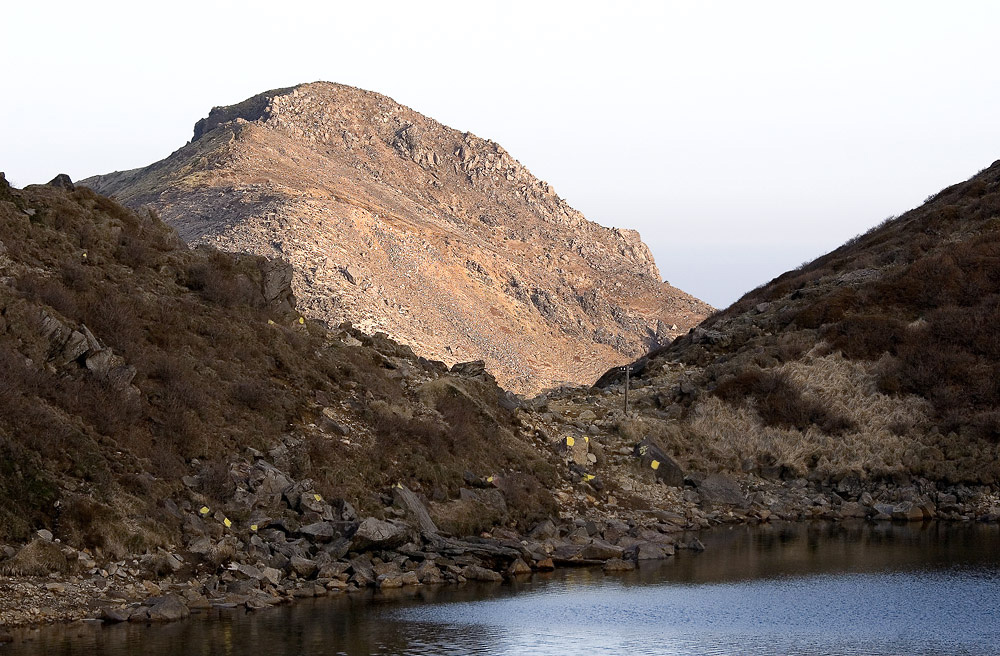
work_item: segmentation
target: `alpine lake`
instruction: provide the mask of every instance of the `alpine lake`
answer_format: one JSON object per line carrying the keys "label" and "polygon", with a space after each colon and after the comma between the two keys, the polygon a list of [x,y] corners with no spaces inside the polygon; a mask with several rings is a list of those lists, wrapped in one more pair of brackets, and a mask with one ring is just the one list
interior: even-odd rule
{"label": "alpine lake", "polygon": [[1000,528],[995,524],[897,523],[779,524],[714,528],[701,534],[705,552],[682,552],[667,561],[644,563],[635,572],[606,574],[599,569],[567,569],[501,584],[470,584],[360,593],[305,601],[256,613],[216,610],[168,625],[103,625],[92,623],[19,629],[15,642],[0,648],[0,655],[57,654],[229,655],[506,654],[617,654],[890,655],[906,654],[961,655],[1000,654]]}

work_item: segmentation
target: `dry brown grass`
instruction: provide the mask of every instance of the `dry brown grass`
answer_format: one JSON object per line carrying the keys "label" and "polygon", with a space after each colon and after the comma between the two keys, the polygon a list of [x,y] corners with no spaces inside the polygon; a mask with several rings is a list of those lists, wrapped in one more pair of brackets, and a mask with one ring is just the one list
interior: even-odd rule
{"label": "dry brown grass", "polygon": [[699,401],[689,416],[687,427],[706,451],[704,459],[734,470],[742,468],[748,461],[759,466],[783,466],[801,476],[813,474],[823,479],[838,479],[849,474],[872,478],[883,478],[905,470],[919,469],[903,465],[923,448],[919,439],[927,430],[931,408],[926,401],[916,396],[887,395],[877,391],[877,365],[847,360],[836,354],[784,364],[778,370],[806,401],[828,408],[830,412],[850,418],[854,426],[833,436],[813,424],[803,430],[788,426],[770,425],[763,421],[753,402],[735,404],[710,395]]}

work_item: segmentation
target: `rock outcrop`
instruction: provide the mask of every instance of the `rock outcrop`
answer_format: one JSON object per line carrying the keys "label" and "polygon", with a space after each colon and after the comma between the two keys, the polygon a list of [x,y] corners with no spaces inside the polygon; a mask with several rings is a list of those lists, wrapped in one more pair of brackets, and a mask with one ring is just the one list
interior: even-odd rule
{"label": "rock outcrop", "polygon": [[189,242],[210,244],[226,250],[287,258],[295,268],[294,287],[302,313],[334,325],[348,320],[369,334],[381,331],[425,357],[448,363],[482,360],[505,388],[528,393],[563,383],[589,383],[610,366],[627,361],[686,332],[710,312],[712,308],[664,282],[647,248],[635,231],[606,228],[588,221],[495,142],[448,128],[384,96],[337,84],[316,83],[266,92],[233,106],[216,108],[196,125],[193,140],[169,157],[146,168],[94,177],[81,182],[134,208],[149,204]]}

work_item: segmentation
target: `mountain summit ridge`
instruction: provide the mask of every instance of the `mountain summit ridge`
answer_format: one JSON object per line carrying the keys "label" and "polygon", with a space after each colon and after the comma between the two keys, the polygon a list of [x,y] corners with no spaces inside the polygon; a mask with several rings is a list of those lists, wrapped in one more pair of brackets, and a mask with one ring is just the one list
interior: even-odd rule
{"label": "mountain summit ridge", "polygon": [[295,270],[293,286],[304,313],[333,325],[348,320],[367,332],[384,332],[424,356],[450,363],[482,359],[505,387],[527,394],[564,383],[590,383],[610,366],[630,360],[683,334],[711,312],[711,307],[664,282],[648,248],[634,230],[603,227],[586,219],[498,144],[447,127],[380,94],[324,81],[264,92],[234,105],[216,108],[196,123],[191,141],[165,159],[144,168],[92,177],[81,182],[130,206],[151,206],[190,243],[208,243],[221,249],[288,258]]}

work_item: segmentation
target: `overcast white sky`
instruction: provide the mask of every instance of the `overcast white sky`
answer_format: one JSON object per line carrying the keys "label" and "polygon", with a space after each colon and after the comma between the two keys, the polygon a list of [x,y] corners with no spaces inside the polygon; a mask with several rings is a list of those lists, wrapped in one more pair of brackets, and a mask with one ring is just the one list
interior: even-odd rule
{"label": "overcast white sky", "polygon": [[62,171],[76,178],[155,162],[190,140],[193,124],[214,105],[230,104],[270,88],[326,79],[377,91],[449,125],[498,142],[593,221],[640,230],[667,280],[719,307],[759,284],[834,247],[886,217],[905,211],[948,184],[963,180],[1000,157],[1000,67],[996,55],[1000,2],[546,2],[274,2],[52,2],[10,0],[0,8],[4,95],[0,102],[0,168],[16,186],[45,181]]}

